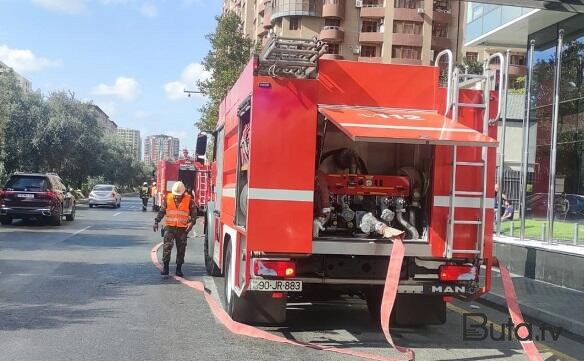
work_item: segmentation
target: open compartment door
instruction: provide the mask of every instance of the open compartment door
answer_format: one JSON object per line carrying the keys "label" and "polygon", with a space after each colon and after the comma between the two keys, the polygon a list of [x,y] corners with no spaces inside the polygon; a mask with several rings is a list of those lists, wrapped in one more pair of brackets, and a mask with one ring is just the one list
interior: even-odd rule
{"label": "open compartment door", "polygon": [[435,112],[408,110],[381,109],[357,107],[351,107],[319,106],[319,111],[327,119],[333,123],[351,139],[358,142],[399,143],[445,145],[497,147],[498,141],[476,130],[463,125]]}

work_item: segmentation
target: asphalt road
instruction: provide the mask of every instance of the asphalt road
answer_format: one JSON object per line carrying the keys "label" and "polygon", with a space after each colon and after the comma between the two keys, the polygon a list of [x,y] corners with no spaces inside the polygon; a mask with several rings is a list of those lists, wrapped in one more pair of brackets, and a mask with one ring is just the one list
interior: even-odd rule
{"label": "asphalt road", "polygon": [[[38,226],[32,223],[18,222],[11,226],[0,227],[0,360],[314,360],[358,360],[354,357],[234,335],[214,318],[201,294],[169,278],[161,277],[150,261],[150,250],[161,238],[150,229],[155,213],[142,213],[138,198],[123,199],[121,209],[78,207],[77,219],[60,227]],[[381,355],[393,355],[377,326],[371,322],[363,301],[354,297],[324,302],[293,304],[288,308],[288,324],[264,329],[289,338]],[[507,316],[501,312],[478,305],[456,303],[449,306],[447,324],[414,329],[396,329],[392,331],[397,343],[415,349],[417,360],[524,360],[518,341],[462,341],[462,312],[483,312],[495,323],[507,322]],[[202,280],[217,299],[222,288],[222,279],[204,276],[201,238],[189,238],[185,271],[187,278]],[[582,341],[560,336],[559,340],[541,345],[546,360],[584,360],[584,348]]]}

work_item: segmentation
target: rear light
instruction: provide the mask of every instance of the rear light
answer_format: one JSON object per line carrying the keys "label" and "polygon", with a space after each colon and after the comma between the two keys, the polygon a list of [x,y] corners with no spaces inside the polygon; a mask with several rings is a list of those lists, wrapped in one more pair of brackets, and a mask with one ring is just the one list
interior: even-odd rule
{"label": "rear light", "polygon": [[36,193],[36,197],[38,198],[45,199],[52,199],[56,198],[56,193],[51,191],[47,191],[49,192],[42,192]]}
{"label": "rear light", "polygon": [[295,263],[291,261],[284,261],[266,260],[256,259],[254,262],[254,275],[259,276],[286,277],[294,277],[296,274],[295,267]]}
{"label": "rear light", "polygon": [[111,197],[115,197],[115,193],[110,194],[113,196]]}
{"label": "rear light", "polygon": [[439,271],[439,279],[442,281],[471,281],[476,280],[477,276],[477,267],[470,265],[454,265],[450,264],[440,266]]}

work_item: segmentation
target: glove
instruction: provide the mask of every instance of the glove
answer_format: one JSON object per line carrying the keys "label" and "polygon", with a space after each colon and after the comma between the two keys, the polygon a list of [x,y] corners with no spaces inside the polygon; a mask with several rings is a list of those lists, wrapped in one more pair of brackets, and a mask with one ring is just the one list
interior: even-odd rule
{"label": "glove", "polygon": [[158,222],[154,222],[153,229],[154,232],[158,232],[159,227],[158,226]]}

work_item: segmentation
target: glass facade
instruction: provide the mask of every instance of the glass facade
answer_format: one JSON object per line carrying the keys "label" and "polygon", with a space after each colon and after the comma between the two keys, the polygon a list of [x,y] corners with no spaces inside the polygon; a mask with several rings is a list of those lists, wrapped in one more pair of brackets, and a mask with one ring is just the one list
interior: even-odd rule
{"label": "glass facade", "polygon": [[313,16],[320,17],[322,13],[323,0],[273,0],[272,3],[272,20],[280,17],[289,16]]}
{"label": "glass facade", "polygon": [[503,25],[521,16],[533,11],[533,9],[510,6],[493,5],[489,4],[473,3],[471,2],[467,4],[467,23],[465,27],[465,44]]}
{"label": "glass facade", "polygon": [[[530,128],[535,128],[529,135],[530,152],[535,152],[535,157],[531,153],[528,158],[532,159],[528,165],[528,179],[526,187],[526,205],[525,237],[529,239],[550,240],[546,234],[549,230],[551,220],[553,224],[553,242],[582,242],[584,238],[584,104],[583,100],[584,88],[584,30],[581,25],[584,20],[584,15],[578,15],[530,35],[529,39],[535,41],[531,87],[530,110]],[[551,157],[553,144],[552,134],[554,104],[554,78],[558,60],[556,56],[559,30],[564,29],[564,39],[561,51],[559,99],[555,162],[556,166],[555,178],[552,172],[552,161]],[[549,197],[551,191],[552,181],[555,188],[552,207],[548,207]],[[518,236],[520,227],[516,227],[513,235]],[[502,231],[508,234],[509,230],[507,225]]]}

